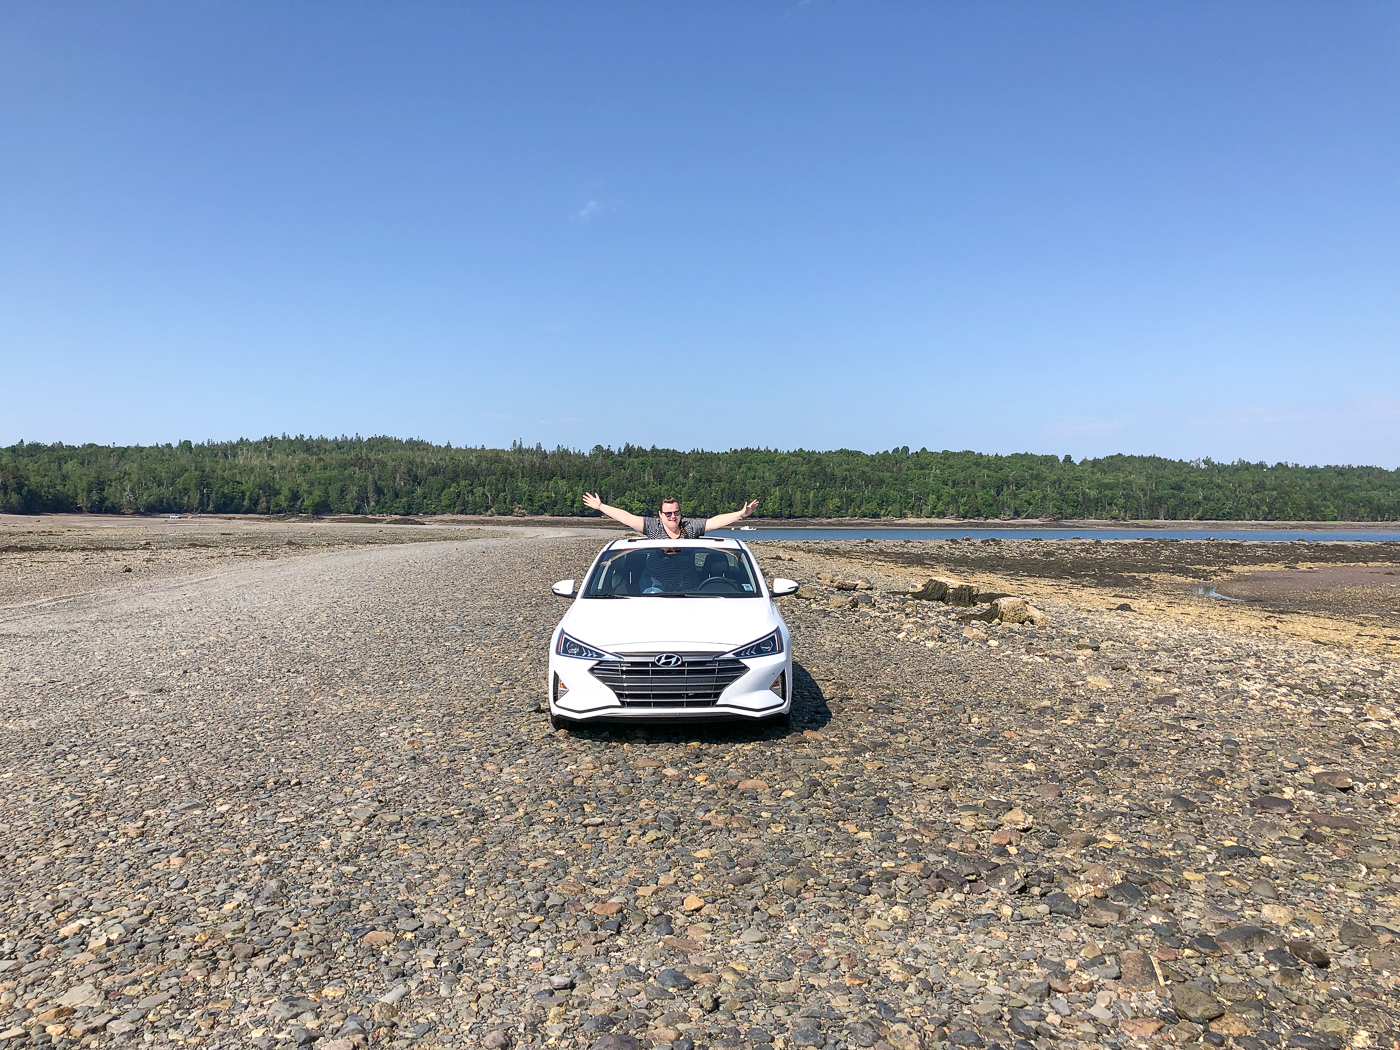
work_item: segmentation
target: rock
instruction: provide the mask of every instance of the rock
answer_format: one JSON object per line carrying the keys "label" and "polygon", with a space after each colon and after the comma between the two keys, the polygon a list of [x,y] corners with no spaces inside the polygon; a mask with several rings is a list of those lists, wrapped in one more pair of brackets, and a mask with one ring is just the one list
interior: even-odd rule
{"label": "rock", "polygon": [[813,1025],[803,1024],[792,1027],[789,1033],[789,1042],[792,1046],[817,1048],[825,1045],[825,1036],[819,1028]]}
{"label": "rock", "polygon": [[1009,862],[998,866],[991,871],[985,874],[983,881],[990,890],[1008,894],[1016,893],[1026,884],[1017,865]]}
{"label": "rock", "polygon": [[744,930],[740,935],[740,939],[743,943],[754,944],[765,942],[768,938],[766,933],[762,930],[755,927],[751,927]]}
{"label": "rock", "polygon": [[1252,881],[1249,888],[1251,895],[1259,899],[1271,901],[1277,899],[1277,889],[1272,882],[1267,879],[1261,878]]}
{"label": "rock", "polygon": [[737,785],[738,790],[744,791],[767,792],[770,786],[764,781],[760,779],[747,779],[740,781]]}
{"label": "rock", "polygon": [[1367,963],[1373,970],[1384,971],[1393,974],[1400,974],[1400,950],[1393,945],[1385,949],[1369,951],[1367,955]]}
{"label": "rock", "polygon": [[689,977],[672,967],[661,970],[657,977],[657,982],[661,987],[671,990],[685,990],[693,987],[694,983]]}
{"label": "rock", "polygon": [[1137,990],[1144,990],[1157,987],[1159,982],[1152,960],[1146,951],[1132,951],[1124,953],[1120,962],[1122,984],[1126,987]]}
{"label": "rock", "polygon": [[[507,1050],[512,1046],[513,1040],[511,1032],[503,1028],[497,1028],[487,1032],[481,1036],[479,1045],[485,1050]],[[595,1050],[604,1039],[610,1038],[610,1036],[605,1036],[593,1044]],[[635,1044],[631,1047],[626,1050],[634,1050]]]}
{"label": "rock", "polygon": [[1188,943],[1190,948],[1200,954],[1212,957],[1223,955],[1225,950],[1214,938],[1207,935],[1200,935],[1190,939]]}
{"label": "rock", "polygon": [[1277,935],[1260,927],[1247,925],[1218,931],[1215,935],[1215,940],[1225,951],[1237,954],[1252,952],[1262,952],[1282,946],[1282,941]]}
{"label": "rock", "polygon": [[1380,948],[1380,943],[1378,937],[1370,928],[1346,919],[1341,925],[1339,931],[1339,938],[1346,947],[1365,949]]}
{"label": "rock", "polygon": [[[609,1032],[603,1035],[591,1044],[590,1050],[641,1050],[641,1045],[635,1037],[624,1033]],[[489,1047],[483,1042],[482,1046],[489,1050],[497,1050],[497,1048]]]}
{"label": "rock", "polygon": [[1289,1036],[1286,1046],[1294,1050],[1343,1050],[1346,1044],[1340,1037],[1325,1033],[1308,1033],[1296,1032]]}
{"label": "rock", "polygon": [[1220,1035],[1231,1037],[1235,1037],[1248,1035],[1250,1028],[1242,1018],[1233,1014],[1227,1013],[1209,1023],[1209,1030]]}
{"label": "rock", "polygon": [[1329,770],[1314,774],[1313,779],[1315,784],[1323,785],[1341,791],[1347,791],[1357,786],[1355,781],[1348,773],[1334,770]]}
{"label": "rock", "polygon": [[957,606],[968,607],[977,604],[978,588],[972,584],[952,579],[942,578],[931,578],[917,591],[909,593],[909,597],[919,600],[936,601]]}
{"label": "rock", "polygon": [[992,619],[998,619],[1007,624],[1019,624],[1030,623],[1036,626],[1043,626],[1048,623],[1048,618],[1044,612],[1019,597],[1002,597],[992,601]]}
{"label": "rock", "polygon": [[1080,908],[1068,895],[1061,892],[1054,892],[1042,898],[1042,902],[1049,907],[1051,914],[1077,919],[1080,915]]}
{"label": "rock", "polygon": [[1286,814],[1292,812],[1294,805],[1290,800],[1281,797],[1264,795],[1254,799],[1248,804],[1252,807],[1266,813]]}
{"label": "rock", "polygon": [[1134,1018],[1122,1021],[1121,1026],[1124,1033],[1135,1039],[1146,1039],[1156,1034],[1163,1026],[1163,1022],[1155,1018]]}
{"label": "rock", "polygon": [[949,1045],[960,1046],[980,1047],[986,1045],[980,1034],[973,1030],[964,1029],[949,1033],[948,1038]]}
{"label": "rock", "polygon": [[102,994],[92,983],[84,983],[74,986],[53,1002],[55,1006],[66,1008],[93,1007],[100,1005],[103,1000]]}
{"label": "rock", "polygon": [[290,1003],[279,1000],[269,1005],[266,1012],[266,1017],[271,1024],[278,1024],[290,1020],[300,1015],[303,1011]]}
{"label": "rock", "polygon": [[1125,910],[1119,906],[1106,901],[1094,898],[1086,898],[1082,903],[1080,908],[1082,920],[1092,927],[1104,927],[1115,924],[1121,920]]}
{"label": "rock", "polygon": [[918,600],[945,602],[949,591],[948,581],[937,578],[930,578],[918,591],[910,592],[909,597]]}
{"label": "rock", "polygon": [[992,619],[1011,624],[1020,624],[1025,622],[1027,618],[1027,603],[1019,597],[1006,597],[996,599],[991,603],[992,609]]}
{"label": "rock", "polygon": [[797,598],[810,601],[819,598],[819,593],[803,583],[793,594]]}
{"label": "rock", "polygon": [[1327,952],[1320,947],[1309,941],[1300,939],[1286,941],[1286,949],[1296,958],[1301,961],[1320,968],[1325,968],[1330,966],[1331,959]]}
{"label": "rock", "polygon": [[691,894],[686,897],[682,903],[683,910],[690,912],[698,911],[705,906],[705,900],[697,895]]}
{"label": "rock", "polygon": [[999,818],[999,822],[1006,827],[1021,831],[1029,830],[1033,823],[1032,818],[1025,813],[1019,806],[1010,810]]}
{"label": "rock", "polygon": [[1178,1015],[1194,1022],[1203,1023],[1219,1017],[1225,1012],[1224,1008],[1214,996],[1192,984],[1180,984],[1172,987],[1171,1000],[1173,1008]]}
{"label": "rock", "polygon": [[1354,818],[1340,814],[1328,814],[1312,812],[1304,815],[1309,821],[1321,827],[1355,833],[1365,830],[1365,825]]}

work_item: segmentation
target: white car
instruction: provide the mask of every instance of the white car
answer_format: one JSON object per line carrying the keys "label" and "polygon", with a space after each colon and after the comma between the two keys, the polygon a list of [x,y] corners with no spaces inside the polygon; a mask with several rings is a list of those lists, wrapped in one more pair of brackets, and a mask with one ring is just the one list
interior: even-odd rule
{"label": "white car", "polygon": [[725,719],[789,721],[793,688],[790,634],[773,598],[797,591],[796,581],[776,578],[770,591],[747,545],[733,539],[655,540],[636,538],[611,542],[598,554],[581,586],[571,579],[553,584],[554,594],[574,600],[551,638],[549,666],[549,713],[554,727],[600,721],[644,722]]}

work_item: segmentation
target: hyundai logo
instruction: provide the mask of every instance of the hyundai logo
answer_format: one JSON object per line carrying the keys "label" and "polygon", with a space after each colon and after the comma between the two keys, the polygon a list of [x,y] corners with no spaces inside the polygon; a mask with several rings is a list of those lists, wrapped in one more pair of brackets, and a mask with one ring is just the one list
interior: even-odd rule
{"label": "hyundai logo", "polygon": [[682,663],[682,659],[678,654],[660,654],[653,660],[654,664],[660,667],[674,667]]}

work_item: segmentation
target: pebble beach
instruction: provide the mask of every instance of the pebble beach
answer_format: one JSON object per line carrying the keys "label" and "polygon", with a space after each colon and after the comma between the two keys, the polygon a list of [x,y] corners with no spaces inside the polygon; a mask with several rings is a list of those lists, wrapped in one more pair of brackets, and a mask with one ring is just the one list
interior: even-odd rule
{"label": "pebble beach", "polygon": [[[41,518],[0,522],[0,1047],[409,1047],[786,1050],[1204,1046],[1330,1048],[1400,1046],[1400,777],[1394,544],[1137,543],[755,543],[763,571],[804,583],[779,605],[792,630],[798,700],[791,727],[551,728],[543,707],[546,643],[564,608],[548,585],[584,573],[607,530],[374,522]],[[982,595],[1022,595],[1045,615],[1041,626],[990,621],[985,600],[961,607],[911,598],[931,575],[972,581]],[[1246,596],[1228,603],[1196,591],[1235,582]]]}

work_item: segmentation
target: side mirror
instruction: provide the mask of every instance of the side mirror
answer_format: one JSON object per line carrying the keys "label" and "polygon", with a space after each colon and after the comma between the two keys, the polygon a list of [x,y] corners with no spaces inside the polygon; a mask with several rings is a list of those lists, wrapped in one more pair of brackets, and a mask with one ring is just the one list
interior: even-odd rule
{"label": "side mirror", "polygon": [[556,582],[552,587],[553,593],[557,596],[567,598],[572,598],[576,596],[577,591],[574,579],[567,579]]}
{"label": "side mirror", "polygon": [[799,583],[793,580],[784,578],[775,578],[772,582],[770,592],[773,597],[778,597],[794,594],[799,588]]}

